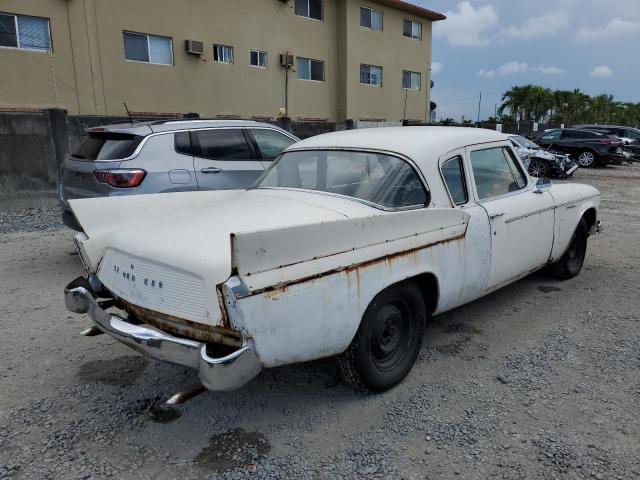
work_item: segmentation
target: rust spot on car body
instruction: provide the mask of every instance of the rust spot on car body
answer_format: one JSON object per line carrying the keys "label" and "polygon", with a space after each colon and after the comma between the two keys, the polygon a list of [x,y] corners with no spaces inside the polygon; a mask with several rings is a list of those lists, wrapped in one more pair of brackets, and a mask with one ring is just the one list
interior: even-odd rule
{"label": "rust spot on car body", "polygon": [[313,281],[333,274],[345,272],[349,275],[351,272],[355,272],[358,292],[360,291],[360,278],[359,273],[362,269],[385,262],[389,268],[399,259],[407,258],[417,265],[420,261],[419,252],[425,249],[439,245],[443,245],[455,243],[461,241],[466,236],[466,228],[465,232],[450,238],[434,242],[391,254],[347,266],[338,267],[333,269],[298,279],[280,283],[275,285],[259,289],[249,292],[246,296],[250,296],[262,294],[269,295],[274,300],[284,293],[288,287],[295,285]]}
{"label": "rust spot on car body", "polygon": [[[149,325],[157,328],[163,331],[187,338],[208,343],[220,344],[234,347],[238,347],[242,346],[242,338],[240,333],[227,327],[213,326],[195,322],[136,306],[122,299],[119,299],[119,304],[124,310],[135,318]],[[223,312],[226,310],[221,308]]]}

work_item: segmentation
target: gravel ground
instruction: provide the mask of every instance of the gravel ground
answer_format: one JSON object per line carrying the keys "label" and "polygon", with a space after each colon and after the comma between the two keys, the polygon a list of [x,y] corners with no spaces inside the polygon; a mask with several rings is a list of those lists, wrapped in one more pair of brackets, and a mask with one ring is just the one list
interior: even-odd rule
{"label": "gravel ground", "polygon": [[143,358],[105,336],[86,338],[77,335],[89,322],[64,310],[61,287],[83,271],[71,243],[72,233],[59,227],[58,216],[49,211],[0,214],[3,234],[0,238],[0,322],[4,341],[0,347],[0,478],[46,479],[161,478],[206,479],[282,478],[445,479],[631,479],[640,478],[640,299],[636,291],[640,274],[640,165],[577,172],[575,180],[595,185],[603,192],[602,218],[608,225],[604,234],[591,240],[585,267],[578,278],[562,283],[538,273],[471,304],[432,320],[419,360],[407,379],[399,387],[378,396],[361,395],[343,384],[332,361],[321,361],[269,370],[240,390],[224,393],[207,392],[174,410],[161,409],[158,402],[197,380],[193,371]]}
{"label": "gravel ground", "polygon": [[25,208],[17,210],[12,209],[4,210],[0,210],[0,234],[5,234],[19,232],[44,231],[55,231],[64,228],[61,218],[61,211],[60,207],[54,206],[40,207]]}

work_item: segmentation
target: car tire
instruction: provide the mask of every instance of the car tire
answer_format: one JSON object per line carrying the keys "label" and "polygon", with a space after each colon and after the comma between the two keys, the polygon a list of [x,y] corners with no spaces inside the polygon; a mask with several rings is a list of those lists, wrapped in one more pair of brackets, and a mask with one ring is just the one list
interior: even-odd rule
{"label": "car tire", "polygon": [[577,159],[578,164],[583,168],[590,168],[595,166],[598,160],[597,156],[594,151],[586,150],[579,153]]}
{"label": "car tire", "polygon": [[586,254],[588,231],[586,220],[582,217],[572,236],[569,246],[561,258],[557,261],[550,265],[550,272],[556,277],[563,280],[574,278],[579,274],[582,268]]}
{"label": "car tire", "polygon": [[418,286],[414,282],[407,281],[388,288],[378,294],[367,307],[357,332],[349,347],[338,358],[338,366],[345,380],[351,385],[364,392],[382,392],[392,388],[404,379],[414,364],[420,351],[426,325],[426,309],[424,299]]}
{"label": "car tire", "polygon": [[530,163],[528,171],[531,176],[539,178],[548,178],[550,173],[550,168],[546,161],[537,158],[533,158]]}

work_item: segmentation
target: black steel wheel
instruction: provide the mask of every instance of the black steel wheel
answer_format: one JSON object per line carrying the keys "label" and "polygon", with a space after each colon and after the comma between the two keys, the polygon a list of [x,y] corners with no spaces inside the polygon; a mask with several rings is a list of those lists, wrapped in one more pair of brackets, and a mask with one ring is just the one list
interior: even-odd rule
{"label": "black steel wheel", "polygon": [[426,310],[423,297],[418,287],[413,282],[404,282],[388,288],[374,298],[366,310],[357,333],[348,348],[338,359],[338,365],[346,381],[361,390],[371,392],[381,392],[389,389],[401,382],[408,373],[415,362],[420,350],[426,324]]}
{"label": "black steel wheel", "polygon": [[530,163],[529,168],[529,174],[534,177],[541,178],[548,178],[549,176],[550,170],[549,166],[547,162],[541,159],[533,158]]}
{"label": "black steel wheel", "polygon": [[586,221],[582,218],[572,236],[569,246],[561,258],[556,262],[550,265],[551,271],[555,276],[561,279],[569,279],[577,276],[580,272],[584,263],[587,247],[588,231]]}

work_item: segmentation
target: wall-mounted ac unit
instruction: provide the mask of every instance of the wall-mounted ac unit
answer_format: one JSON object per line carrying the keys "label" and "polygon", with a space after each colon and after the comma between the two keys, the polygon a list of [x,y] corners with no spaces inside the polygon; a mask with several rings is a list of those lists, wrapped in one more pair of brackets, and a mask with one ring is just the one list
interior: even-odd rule
{"label": "wall-mounted ac unit", "polygon": [[292,66],[294,63],[294,57],[293,55],[285,54],[281,54],[280,57],[280,64],[285,67]]}
{"label": "wall-mounted ac unit", "polygon": [[203,55],[204,51],[204,46],[203,42],[194,40],[186,40],[185,42],[186,52],[190,54],[197,55]]}

